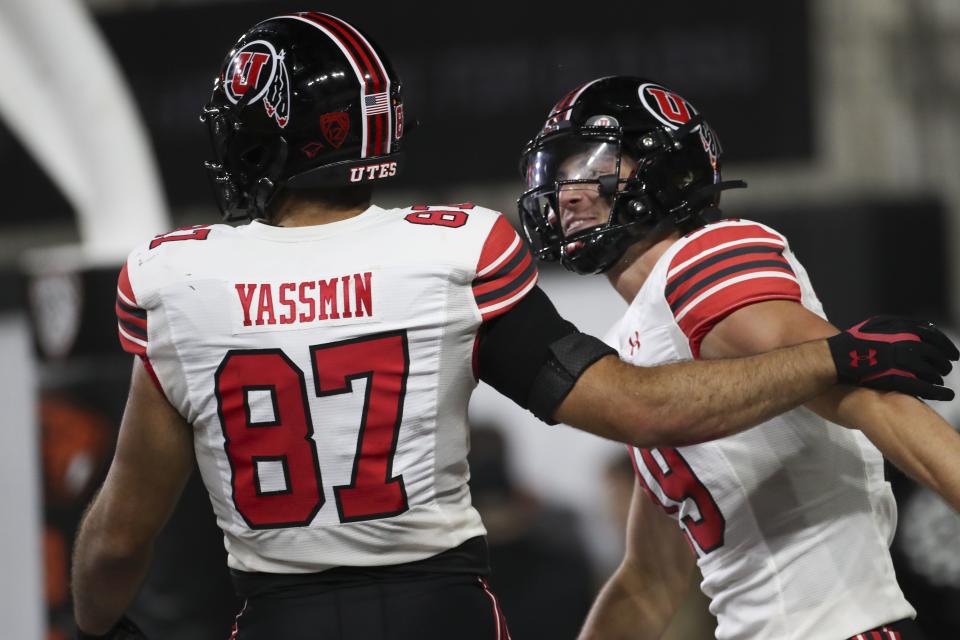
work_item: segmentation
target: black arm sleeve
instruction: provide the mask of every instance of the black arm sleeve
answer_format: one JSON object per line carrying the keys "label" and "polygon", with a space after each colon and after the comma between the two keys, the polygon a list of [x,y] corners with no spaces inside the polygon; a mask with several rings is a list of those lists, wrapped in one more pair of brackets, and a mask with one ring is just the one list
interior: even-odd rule
{"label": "black arm sleeve", "polygon": [[616,352],[597,339],[579,332],[573,324],[561,317],[550,300],[539,287],[535,287],[511,310],[485,324],[481,329],[478,353],[480,379],[522,407],[530,410],[541,420],[553,424],[552,414],[573,387],[582,372],[600,358]]}

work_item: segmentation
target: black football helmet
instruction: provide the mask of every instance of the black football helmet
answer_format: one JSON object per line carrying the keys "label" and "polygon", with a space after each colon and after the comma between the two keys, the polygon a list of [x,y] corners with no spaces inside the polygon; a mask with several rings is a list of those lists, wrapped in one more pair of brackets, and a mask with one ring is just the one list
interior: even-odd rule
{"label": "black football helmet", "polygon": [[[526,189],[518,201],[520,220],[533,250],[541,260],[561,262],[567,269],[583,274],[601,272],[610,268],[629,246],[642,238],[663,221],[668,219],[685,231],[720,216],[717,207],[721,189],[747,186],[741,181],[722,182],[720,171],[721,147],[717,136],[689,102],[664,86],[641,78],[618,76],[597,79],[570,92],[552,109],[542,131],[527,144],[520,163]],[[603,219],[563,220],[562,197],[590,192],[603,201]]]}
{"label": "black football helmet", "polygon": [[384,53],[367,37],[351,24],[328,14],[305,12],[274,17],[259,23],[242,35],[227,55],[201,119],[209,128],[216,159],[207,163],[218,203],[227,221],[260,216],[280,187],[286,186],[332,187],[386,180],[399,174],[402,162],[400,144],[404,128],[400,83]]}

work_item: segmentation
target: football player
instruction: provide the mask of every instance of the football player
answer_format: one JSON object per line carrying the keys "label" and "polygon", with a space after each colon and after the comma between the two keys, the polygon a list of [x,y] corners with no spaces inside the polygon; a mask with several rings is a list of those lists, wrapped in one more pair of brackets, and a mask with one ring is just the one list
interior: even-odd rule
{"label": "football player", "polygon": [[[163,234],[134,249],[119,276],[117,307],[121,345],[137,357],[114,462],[80,529],[72,572],[77,623],[86,634],[108,634],[131,601],[149,563],[152,541],[173,508],[196,458],[221,528],[236,588],[246,602],[233,631],[238,640],[319,638],[508,638],[504,617],[488,583],[484,528],[469,499],[467,403],[479,377],[546,421],[565,422],[600,435],[643,446],[686,444],[734,433],[823,393],[840,379],[932,394],[950,394],[939,384],[956,349],[931,327],[899,320],[755,358],[645,370],[622,363],[613,350],[562,320],[537,286],[537,269],[527,248],[502,214],[469,204],[384,209],[371,204],[372,186],[395,177],[403,167],[404,114],[399,82],[383,52],[353,25],[324,13],[301,13],[270,18],[247,31],[227,55],[204,113],[216,156],[208,166],[226,220],[256,219],[240,226],[204,225]],[[848,353],[875,351],[878,364],[850,368]]]}
{"label": "football player", "polygon": [[[582,639],[659,638],[681,601],[697,566],[717,624],[717,638],[727,640],[915,638],[914,611],[898,587],[888,548],[895,530],[896,506],[884,475],[882,454],[960,509],[960,436],[924,403],[908,395],[840,386],[744,432],[710,442],[632,448],[636,477],[625,558],[596,601],[582,634]],[[754,355],[834,334],[806,273],[783,235],[761,223],[721,217],[718,206],[720,191],[745,184],[720,180],[721,147],[716,134],[686,99],[660,84],[635,77],[606,77],[576,88],[553,108],[542,131],[528,145],[521,160],[528,188],[519,200],[522,223],[540,259],[556,260],[578,274],[604,273],[630,307],[607,337],[624,361],[641,366]],[[850,351],[847,365],[856,368],[870,363],[876,354]],[[856,326],[855,332],[885,330],[890,319],[876,318]]]}

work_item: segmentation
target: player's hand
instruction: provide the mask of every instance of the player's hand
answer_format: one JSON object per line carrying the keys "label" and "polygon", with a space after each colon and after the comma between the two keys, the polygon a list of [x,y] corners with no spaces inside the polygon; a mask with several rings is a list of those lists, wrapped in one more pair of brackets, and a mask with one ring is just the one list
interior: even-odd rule
{"label": "player's hand", "polygon": [[78,629],[78,640],[148,640],[147,636],[143,633],[135,623],[124,615],[114,626],[110,631],[102,635],[96,635],[88,634]]}
{"label": "player's hand", "polygon": [[955,392],[943,386],[943,378],[952,368],[951,362],[960,358],[957,346],[931,323],[911,320],[894,316],[874,316],[827,340],[837,370],[839,382],[889,391],[897,391],[911,395],[934,400],[952,400]]}

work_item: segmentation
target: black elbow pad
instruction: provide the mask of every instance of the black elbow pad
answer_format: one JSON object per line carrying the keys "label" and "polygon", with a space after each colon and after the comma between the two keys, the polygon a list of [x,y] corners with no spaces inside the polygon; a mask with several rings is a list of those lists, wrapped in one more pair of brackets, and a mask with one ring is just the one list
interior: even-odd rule
{"label": "black elbow pad", "polygon": [[557,423],[552,417],[556,409],[567,396],[585,370],[602,357],[617,354],[616,350],[595,337],[587,334],[576,332],[553,342],[549,347],[550,357],[543,365],[532,387],[527,408],[539,418],[549,424]]}
{"label": "black elbow pad", "polygon": [[574,325],[561,317],[545,293],[537,286],[508,312],[486,323],[481,329],[478,351],[480,379],[549,424],[554,424],[553,413],[573,387],[582,373],[599,358],[617,352],[596,338],[579,332]]}

